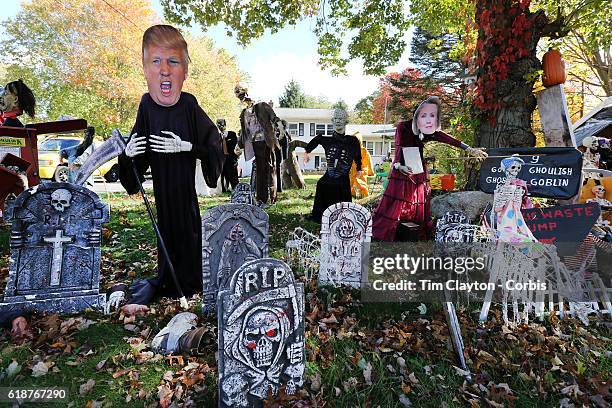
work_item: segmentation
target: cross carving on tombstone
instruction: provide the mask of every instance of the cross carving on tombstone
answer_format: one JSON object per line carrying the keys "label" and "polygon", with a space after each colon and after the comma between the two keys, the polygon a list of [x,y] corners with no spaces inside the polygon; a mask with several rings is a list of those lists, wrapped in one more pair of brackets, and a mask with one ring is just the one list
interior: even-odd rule
{"label": "cross carving on tombstone", "polygon": [[60,279],[62,266],[63,250],[63,244],[67,243],[72,241],[72,237],[65,237],[62,230],[56,230],[56,235],[51,237],[42,237],[45,242],[53,243],[53,257],[51,271],[51,277],[50,286],[58,286],[60,283]]}

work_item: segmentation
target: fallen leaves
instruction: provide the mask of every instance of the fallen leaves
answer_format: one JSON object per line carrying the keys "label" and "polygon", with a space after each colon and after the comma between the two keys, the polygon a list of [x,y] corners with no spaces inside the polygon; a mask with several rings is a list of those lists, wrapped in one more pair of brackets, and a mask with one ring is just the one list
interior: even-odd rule
{"label": "fallen leaves", "polygon": [[51,366],[46,363],[41,361],[37,363],[32,367],[32,377],[38,378],[47,374],[50,367]]}
{"label": "fallen leaves", "polygon": [[96,383],[93,379],[89,379],[86,383],[80,385],[79,388],[79,395],[84,395],[88,393],[92,390]]}

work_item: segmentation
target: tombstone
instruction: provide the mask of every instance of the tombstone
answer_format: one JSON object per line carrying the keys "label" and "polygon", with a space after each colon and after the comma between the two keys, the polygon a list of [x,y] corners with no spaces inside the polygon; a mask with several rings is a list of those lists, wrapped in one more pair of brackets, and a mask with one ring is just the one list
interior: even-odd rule
{"label": "tombstone", "polygon": [[370,211],[355,203],[341,202],[328,207],[323,214],[321,232],[321,258],[319,274],[319,284],[338,286],[345,284],[359,289],[362,279],[362,257],[366,255],[364,249],[366,244],[370,243],[372,231],[372,221]]}
{"label": "tombstone", "polygon": [[227,284],[229,278],[244,262],[268,256],[268,233],[269,223],[268,216],[263,210],[256,206],[247,204],[227,204],[214,207],[206,212],[202,219],[202,264],[203,286],[203,313],[214,312],[218,290]]}
{"label": "tombstone", "polygon": [[247,262],[234,272],[226,290],[220,292],[217,303],[219,346],[218,370],[219,374],[219,407],[262,407],[270,392],[274,397],[283,387],[286,395],[294,395],[303,386],[305,362],[304,353],[304,287],[302,283],[295,283],[293,273],[287,264],[278,260],[267,258]]}
{"label": "tombstone", "polygon": [[252,186],[248,183],[238,183],[231,193],[230,203],[235,203],[256,204],[254,193]]}
{"label": "tombstone", "polygon": [[463,226],[467,224],[468,225],[469,220],[463,212],[457,211],[450,211],[443,214],[445,215],[438,220],[436,226],[436,236],[435,238],[436,242],[473,242],[474,239],[469,230],[464,230]]}
{"label": "tombstone", "polygon": [[109,207],[101,201],[95,193],[81,186],[67,183],[44,183],[25,191],[14,200],[7,212],[12,224],[10,243],[11,251],[8,279],[3,301],[0,305],[0,314],[11,312],[40,311],[71,313],[80,311],[86,308],[99,309],[105,306],[105,295],[99,293],[101,225],[109,221]]}

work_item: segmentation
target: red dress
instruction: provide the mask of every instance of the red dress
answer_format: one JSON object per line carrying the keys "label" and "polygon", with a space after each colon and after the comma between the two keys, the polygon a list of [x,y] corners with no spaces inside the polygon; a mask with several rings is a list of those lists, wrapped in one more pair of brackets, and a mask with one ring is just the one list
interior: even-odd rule
{"label": "red dress", "polygon": [[[430,217],[430,209],[431,189],[428,181],[427,170],[423,157],[424,144],[430,141],[442,142],[457,147],[461,147],[462,142],[439,130],[431,135],[425,135],[423,142],[412,131],[412,120],[400,122],[397,126],[395,137],[395,154],[389,177],[389,181],[381,201],[373,214],[373,238],[382,241],[395,241],[397,225],[401,222],[413,222],[420,226],[419,235],[420,239],[425,239],[432,229],[432,223]],[[419,147],[424,173],[413,175],[405,175],[393,167],[396,162],[404,165],[402,153],[402,147]]]}

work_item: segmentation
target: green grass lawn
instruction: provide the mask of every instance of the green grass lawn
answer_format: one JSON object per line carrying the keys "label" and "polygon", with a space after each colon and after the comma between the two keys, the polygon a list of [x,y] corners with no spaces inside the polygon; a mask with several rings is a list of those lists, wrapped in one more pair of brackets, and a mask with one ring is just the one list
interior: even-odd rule
{"label": "green grass lawn", "polygon": [[[457,366],[440,305],[427,305],[426,312],[416,304],[364,304],[357,291],[321,288],[301,277],[306,286],[306,340],[307,372],[303,390],[299,396],[305,406],[352,407],[452,407],[475,406],[549,407],[554,406],[605,406],[611,395],[609,390],[612,347],[607,322],[593,320],[588,328],[573,320],[560,321],[554,317],[510,330],[502,329],[500,308],[494,308],[486,325],[481,327],[477,323],[478,303],[459,310],[468,363],[472,371],[473,382],[467,382]],[[206,342],[208,354],[200,358],[167,359],[149,352],[147,344],[178,310],[175,302],[165,299],[152,305],[152,313],[144,318],[128,319],[115,315],[107,317],[98,312],[88,311],[76,316],[38,315],[30,319],[35,335],[31,342],[19,346],[11,344],[7,329],[0,333],[0,387],[67,386],[71,406],[166,406],[170,403],[211,407],[217,404],[216,371],[216,322],[211,316],[203,319],[202,325],[210,329]],[[101,285],[104,289],[116,282],[127,282],[154,274],[156,263],[155,237],[141,199],[120,194],[102,194],[102,198],[111,205],[111,221],[105,228],[102,248]],[[298,225],[318,235],[319,226],[305,219],[310,212],[318,176],[306,176],[308,188],[280,193],[278,204],[266,209],[270,217],[270,256],[285,260],[284,245],[291,231]],[[4,289],[7,274],[9,228],[0,226],[0,290]],[[202,212],[213,206],[229,202],[229,195],[199,199]],[[197,299],[190,303],[195,313],[199,310]],[[46,367],[46,374],[34,377],[41,367]],[[270,406],[292,404],[278,400]],[[363,199],[362,203],[372,206],[372,199]],[[67,406],[66,401],[46,406]]]}

